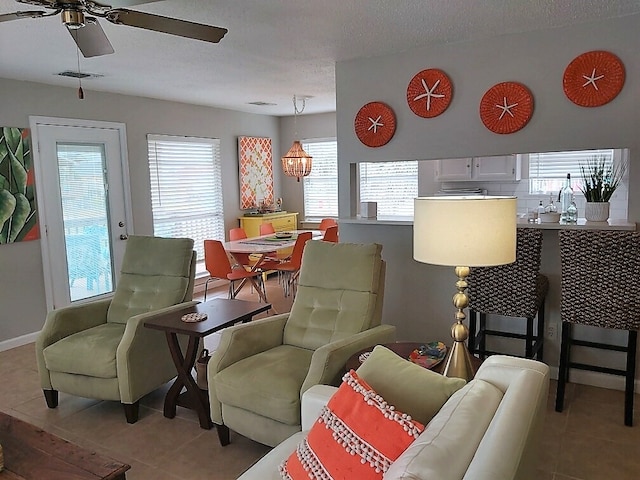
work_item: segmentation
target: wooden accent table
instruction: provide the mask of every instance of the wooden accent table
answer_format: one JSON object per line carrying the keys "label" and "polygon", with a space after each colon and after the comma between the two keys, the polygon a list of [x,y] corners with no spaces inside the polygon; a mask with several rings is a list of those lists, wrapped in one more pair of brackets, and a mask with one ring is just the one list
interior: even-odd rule
{"label": "wooden accent table", "polygon": [[[150,328],[164,331],[178,375],[165,397],[164,410],[164,416],[168,418],[175,418],[177,405],[195,410],[198,414],[201,428],[208,429],[212,427],[208,403],[208,393],[198,387],[191,373],[198,355],[200,339],[210,334],[239,322],[247,323],[252,320],[253,316],[270,309],[271,305],[267,303],[250,302],[236,299],[225,299],[217,298],[197,305],[158,316],[145,322],[144,326]],[[189,323],[180,319],[185,313],[207,313],[207,320]],[[187,352],[183,354],[178,338],[179,334],[189,336]],[[185,392],[181,393],[183,388],[187,388]],[[221,435],[220,428],[217,433]]]}
{"label": "wooden accent table", "polygon": [[130,469],[130,465],[124,464],[103,456],[62,439],[39,428],[4,413],[0,412],[0,443],[3,448],[5,469],[0,474],[0,480],[70,480],[126,480],[126,471]]}
{"label": "wooden accent table", "polygon": [[[428,342],[395,342],[382,344],[385,347],[389,349],[404,359],[408,359],[411,352]],[[362,353],[373,351],[373,347],[369,347],[358,352],[351,356],[347,361],[345,365],[346,371],[352,370],[356,370],[361,364],[359,357]],[[478,369],[482,362],[482,360],[475,356],[471,355],[471,360],[474,372]],[[433,368],[432,371],[442,374],[445,364],[446,357],[445,359]]]}

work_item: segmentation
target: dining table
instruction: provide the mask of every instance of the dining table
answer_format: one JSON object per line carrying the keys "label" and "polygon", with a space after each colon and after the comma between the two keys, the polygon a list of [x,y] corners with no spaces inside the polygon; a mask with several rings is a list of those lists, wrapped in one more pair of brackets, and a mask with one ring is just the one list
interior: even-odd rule
{"label": "dining table", "polygon": [[313,241],[322,239],[323,232],[319,230],[303,230],[280,232],[254,237],[225,242],[224,245],[225,250],[233,256],[235,254],[246,254],[255,255],[256,261],[250,266],[252,271],[258,271],[269,255],[279,250],[291,249],[295,244],[298,234],[305,232],[311,232]]}

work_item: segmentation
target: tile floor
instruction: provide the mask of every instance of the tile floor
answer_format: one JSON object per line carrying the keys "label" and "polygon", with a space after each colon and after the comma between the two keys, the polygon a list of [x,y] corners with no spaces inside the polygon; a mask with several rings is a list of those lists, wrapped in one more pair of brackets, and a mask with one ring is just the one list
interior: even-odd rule
{"label": "tile floor", "polygon": [[[128,480],[220,480],[233,479],[268,451],[266,447],[231,432],[231,445],[221,448],[215,430],[200,430],[195,413],[178,407],[178,415],[172,421],[162,416],[162,404],[167,386],[147,396],[141,401],[140,420],[134,425],[126,424],[122,407],[114,402],[105,402],[75,397],[61,393],[57,409],[47,409],[39,384],[33,343],[0,353],[0,410],[40,427],[70,441],[133,466],[127,474]],[[640,395],[636,395],[635,427],[623,426],[623,392],[569,383],[563,413],[554,412],[555,384],[552,380],[545,423],[539,480],[597,480],[608,478],[619,480],[635,480],[640,478]],[[278,312],[288,311],[292,299],[283,298],[281,288],[270,278],[268,294]],[[225,288],[209,293],[215,296],[225,296]],[[241,295],[247,299],[254,297],[247,287]]]}

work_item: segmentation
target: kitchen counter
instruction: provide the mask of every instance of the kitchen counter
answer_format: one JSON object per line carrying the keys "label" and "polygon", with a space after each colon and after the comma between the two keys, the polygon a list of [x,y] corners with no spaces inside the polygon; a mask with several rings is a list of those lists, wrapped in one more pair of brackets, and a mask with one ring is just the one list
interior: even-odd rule
{"label": "kitchen counter", "polygon": [[619,220],[611,219],[606,222],[590,222],[583,218],[579,218],[577,222],[569,224],[565,223],[548,223],[528,222],[523,218],[518,218],[517,228],[534,228],[548,230],[575,229],[586,230],[621,230],[636,231],[636,224],[623,220]]}
{"label": "kitchen counter", "polygon": [[[583,218],[579,218],[576,224],[554,223],[529,223],[523,218],[518,218],[517,228],[536,228],[546,230],[575,229],[598,230],[621,230],[636,231],[636,224],[625,220],[617,220],[611,219],[606,222],[589,222]],[[388,225],[409,226],[413,225],[413,217],[379,217],[377,218],[345,217],[337,219],[339,223],[346,224],[379,225]]]}

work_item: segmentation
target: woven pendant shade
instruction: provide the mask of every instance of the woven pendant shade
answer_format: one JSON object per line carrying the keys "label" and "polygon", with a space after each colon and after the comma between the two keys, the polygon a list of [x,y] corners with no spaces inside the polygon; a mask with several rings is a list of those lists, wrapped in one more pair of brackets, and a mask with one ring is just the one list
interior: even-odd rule
{"label": "woven pendant shade", "polygon": [[300,178],[310,174],[312,166],[312,157],[305,152],[299,140],[294,141],[292,146],[286,154],[281,159],[284,173],[288,176],[297,177],[297,181],[299,182]]}

